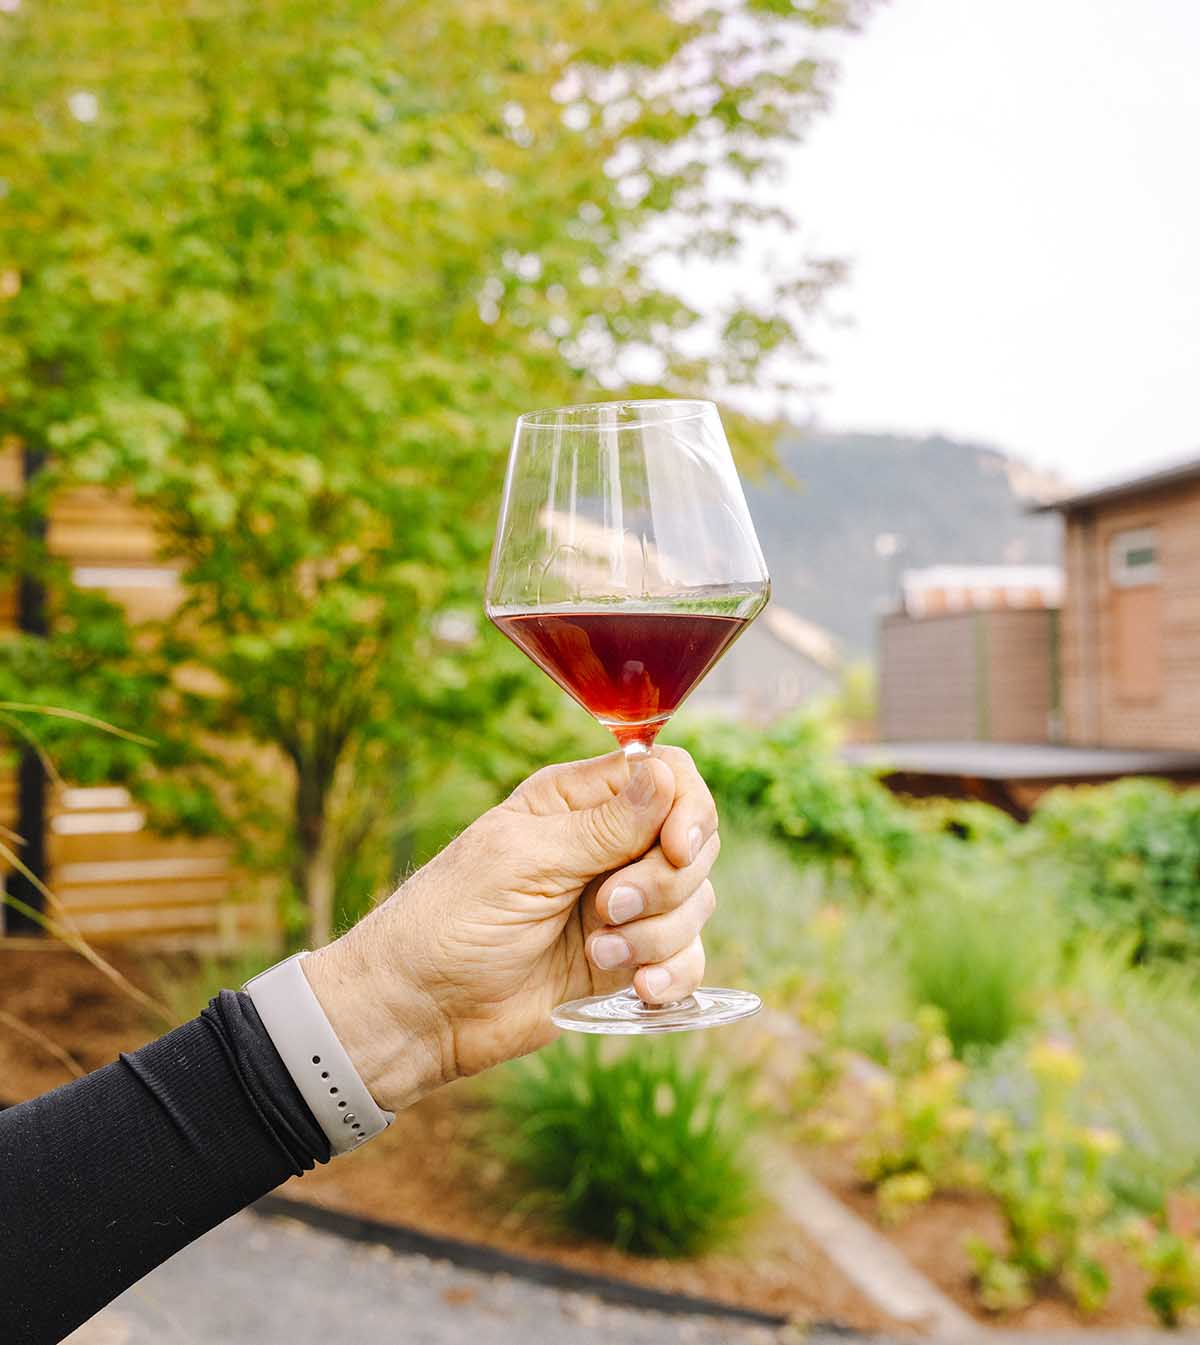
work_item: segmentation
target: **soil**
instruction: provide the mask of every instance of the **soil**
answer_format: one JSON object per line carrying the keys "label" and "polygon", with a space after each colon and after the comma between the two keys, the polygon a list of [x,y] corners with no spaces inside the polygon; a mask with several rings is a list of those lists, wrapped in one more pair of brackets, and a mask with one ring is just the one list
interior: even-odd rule
{"label": "soil", "polygon": [[[735,1253],[714,1253],[694,1260],[675,1262],[634,1257],[598,1243],[567,1241],[520,1214],[502,1188],[500,1169],[481,1158],[473,1141],[480,1110],[477,1089],[463,1083],[439,1092],[398,1116],[395,1124],[353,1160],[331,1163],[285,1185],[280,1193],[367,1217],[403,1224],[429,1233],[476,1242],[669,1291],[686,1293],[788,1316],[800,1322],[832,1322],[869,1330],[895,1329],[895,1324],[866,1301],[821,1252],[791,1225],[764,1215]],[[0,1011],[43,1041],[32,1040],[0,1018],[0,1102],[16,1102],[68,1081],[73,1072],[53,1056],[46,1042],[70,1053],[82,1071],[95,1069],[149,1039],[159,1029],[101,973],[72,952],[54,947],[17,948],[0,945]],[[113,955],[118,968],[145,989],[148,981],[135,959]]]}
{"label": "soil", "polygon": [[682,1262],[635,1257],[595,1242],[565,1238],[522,1210],[504,1187],[502,1169],[480,1153],[477,1138],[480,1107],[478,1088],[462,1082],[440,1091],[398,1116],[394,1124],[351,1162],[333,1163],[286,1184],[281,1194],[375,1219],[419,1226],[423,1231],[498,1247],[504,1250],[664,1290],[700,1296],[789,1317],[799,1322],[833,1322],[866,1330],[902,1330],[865,1300],[816,1245],[809,1243],[795,1227],[768,1213],[749,1229],[737,1252],[716,1252]]}
{"label": "soil", "polygon": [[977,1237],[1000,1249],[1005,1243],[1003,1220],[993,1199],[981,1193],[937,1194],[925,1205],[917,1208],[900,1224],[888,1227],[879,1221],[874,1194],[857,1177],[848,1149],[822,1146],[802,1152],[805,1166],[840,1199],[891,1241],[922,1273],[967,1312],[988,1325],[1040,1332],[1091,1326],[1112,1327],[1155,1326],[1158,1322],[1143,1300],[1148,1282],[1144,1272],[1116,1250],[1104,1260],[1113,1285],[1105,1308],[1096,1314],[1082,1314],[1064,1293],[1052,1287],[1044,1288],[1035,1302],[1020,1311],[993,1313],[981,1308],[974,1294],[972,1265],[965,1246],[969,1237]]}
{"label": "soil", "polygon": [[[114,1060],[120,1051],[134,1049],[155,1034],[156,1028],[138,1004],[121,993],[105,975],[72,951],[48,942],[45,946],[15,947],[0,944],[0,1079],[0,1103],[14,1103],[39,1094],[68,1081],[75,1073],[91,1071]],[[107,959],[144,989],[146,981],[133,958],[106,952]],[[51,1045],[69,1054],[77,1068],[71,1068],[53,1055]]]}

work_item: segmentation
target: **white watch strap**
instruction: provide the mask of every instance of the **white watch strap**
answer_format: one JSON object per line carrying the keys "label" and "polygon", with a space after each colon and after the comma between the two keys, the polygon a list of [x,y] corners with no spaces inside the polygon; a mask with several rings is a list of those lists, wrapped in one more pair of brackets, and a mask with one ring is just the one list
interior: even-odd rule
{"label": "white watch strap", "polygon": [[242,986],[254,1003],[266,1031],[298,1089],[337,1155],[349,1151],[389,1126],[395,1115],[378,1107],[336,1035],[299,962],[308,955],[306,950],[270,967]]}

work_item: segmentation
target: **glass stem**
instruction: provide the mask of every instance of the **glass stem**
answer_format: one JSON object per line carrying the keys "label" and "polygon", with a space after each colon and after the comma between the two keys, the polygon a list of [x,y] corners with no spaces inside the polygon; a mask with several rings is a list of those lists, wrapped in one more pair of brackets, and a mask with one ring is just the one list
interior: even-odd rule
{"label": "glass stem", "polygon": [[[630,776],[643,769],[651,754],[651,743],[640,739],[632,739],[621,744],[622,749]],[[639,999],[642,1008],[652,1013],[659,1009],[675,1006],[659,1006],[651,1005]]]}
{"label": "glass stem", "polygon": [[638,739],[633,739],[621,745],[631,776],[651,756],[651,746],[648,742]]}

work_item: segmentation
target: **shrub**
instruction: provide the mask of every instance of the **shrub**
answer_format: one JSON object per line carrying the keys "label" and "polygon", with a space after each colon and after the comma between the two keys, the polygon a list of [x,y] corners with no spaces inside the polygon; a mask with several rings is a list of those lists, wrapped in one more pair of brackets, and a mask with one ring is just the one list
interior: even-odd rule
{"label": "shrub", "polygon": [[738,1078],[719,1078],[713,1065],[688,1062],[675,1043],[639,1041],[615,1053],[589,1037],[578,1043],[569,1039],[507,1069],[493,1092],[492,1144],[532,1204],[575,1233],[599,1239],[636,1254],[675,1257],[694,1255],[730,1237],[758,1202],[758,1182],[745,1144],[753,1122]]}
{"label": "shrub", "polygon": [[964,1102],[965,1066],[953,1058],[940,1012],[928,1007],[919,1012],[913,1028],[896,1033],[889,1057],[890,1073],[875,1085],[876,1114],[858,1149],[858,1167],[863,1176],[874,1185],[882,1217],[896,1222],[914,1205],[922,1203],[937,1190],[977,1185],[978,1173],[967,1157],[967,1144],[976,1116]]}
{"label": "shrub", "polygon": [[1078,951],[1060,993],[1061,1012],[1088,1063],[1087,1088],[1090,1117],[1118,1129],[1127,1141],[1110,1174],[1120,1200],[1149,1214],[1161,1214],[1169,1191],[1193,1182],[1200,1171],[1200,1077],[1195,1068],[1196,1043],[1200,1040],[1200,1004],[1193,969],[1166,961],[1150,966],[1130,966],[1127,945],[1109,946],[1092,942]]}
{"label": "shrub", "polygon": [[1043,800],[1013,852],[1044,870],[1057,869],[1062,877],[1068,910],[1079,927],[1132,934],[1134,955],[1139,961],[1159,957],[1182,957],[1200,953],[1200,790],[1178,791],[1159,780],[1129,779],[1102,786],[1054,790]]}
{"label": "shrub", "polygon": [[1146,1293],[1146,1300],[1162,1325],[1171,1328],[1178,1327],[1200,1307],[1200,1245],[1192,1238],[1157,1228],[1147,1220],[1137,1220],[1127,1229],[1125,1241],[1141,1267],[1149,1274],[1151,1282]]}
{"label": "shrub", "polygon": [[783,720],[760,735],[748,732],[744,726],[710,721],[676,737],[689,749],[721,805],[751,816],[788,842],[795,857],[846,873],[861,892],[885,893],[895,891],[897,866],[914,853],[924,832],[915,813],[905,807],[869,772],[850,766],[837,757],[835,733],[828,719],[814,713],[801,713]]}
{"label": "shrub", "polygon": [[901,943],[911,994],[915,1004],[935,1006],[943,1015],[945,1030],[959,1055],[972,1046],[999,1046],[1030,1020],[1038,990],[1048,983],[1060,960],[1060,940],[1052,902],[1011,882],[998,882],[983,864],[931,869],[926,885],[901,916]]}
{"label": "shrub", "polygon": [[1099,1309],[1108,1295],[1109,1279],[1098,1253],[1116,1207],[1110,1178],[1112,1161],[1123,1143],[1115,1131],[1078,1123],[1078,1090],[1085,1070],[1083,1059],[1069,1043],[1049,1037],[1034,1044],[1026,1059],[1036,1087],[1035,1112],[1025,1118],[999,1112],[988,1118],[987,1188],[997,1198],[1006,1224],[1009,1245],[1002,1251],[978,1239],[971,1244],[984,1305],[994,1308],[1018,1307],[1041,1282],[1057,1281],[1086,1312]]}

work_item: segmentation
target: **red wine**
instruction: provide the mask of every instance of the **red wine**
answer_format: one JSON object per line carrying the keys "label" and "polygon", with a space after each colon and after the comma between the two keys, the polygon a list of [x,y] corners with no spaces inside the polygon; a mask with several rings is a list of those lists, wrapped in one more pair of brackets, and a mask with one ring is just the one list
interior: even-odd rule
{"label": "red wine", "polygon": [[663,724],[748,623],[743,617],[686,612],[554,610],[541,612],[496,615],[492,618],[499,629],[623,743],[635,740],[651,743]]}

